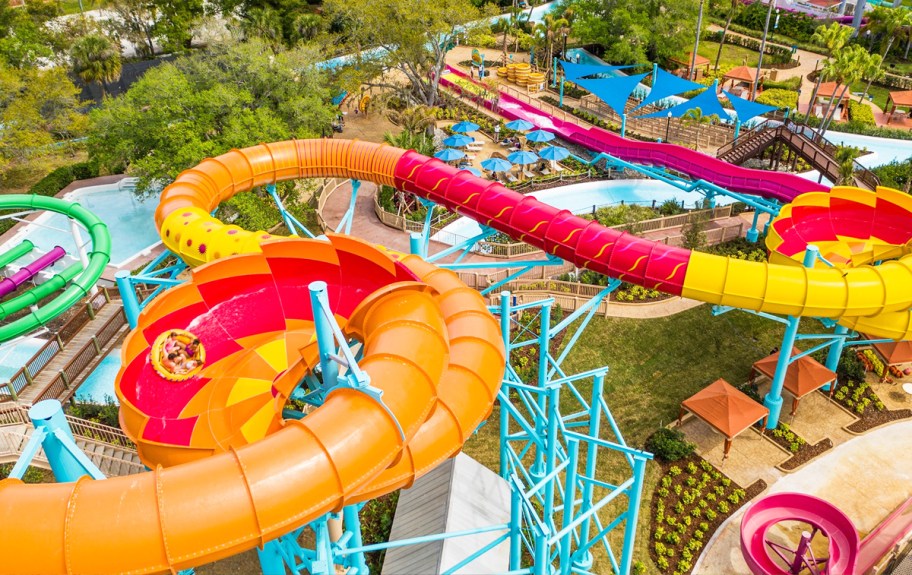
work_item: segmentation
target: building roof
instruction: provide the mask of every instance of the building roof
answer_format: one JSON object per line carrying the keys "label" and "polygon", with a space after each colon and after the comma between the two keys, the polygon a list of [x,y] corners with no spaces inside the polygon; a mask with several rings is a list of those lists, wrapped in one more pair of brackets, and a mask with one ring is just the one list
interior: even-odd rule
{"label": "building roof", "polygon": [[893,91],[889,93],[889,99],[893,102],[895,106],[912,107],[912,90],[908,90],[904,91]]}
{"label": "building roof", "polygon": [[840,101],[847,99],[850,95],[850,90],[846,90],[843,94],[844,85],[840,85],[837,90],[836,82],[824,82],[820,84],[816,97],[819,98],[823,98],[828,100],[833,97],[835,90],[837,95],[842,94]]}
{"label": "building roof", "polygon": [[[805,356],[789,364],[783,387],[797,398],[799,398],[835,380],[836,373],[828,369],[810,356]],[[754,363],[753,368],[772,379],[775,374],[780,352],[777,352]],[[791,356],[798,355],[801,351],[793,347]]]}
{"label": "building roof", "polygon": [[898,341],[896,342],[876,343],[872,345],[876,350],[885,360],[888,365],[893,365],[912,362],[912,341]]}
{"label": "building roof", "polygon": [[756,75],[756,69],[745,66],[739,66],[732,69],[724,75],[724,79],[730,79],[752,83],[755,81]]}
{"label": "building roof", "polygon": [[[690,66],[693,60],[693,53],[692,51],[681,57],[676,57],[670,58],[671,61],[677,63],[685,65]],[[697,54],[695,62],[695,67],[699,67],[708,65],[712,62],[707,58]]]}
{"label": "building roof", "polygon": [[734,437],[755,423],[769,414],[769,410],[729,384],[721,378],[682,402],[683,407],[730,439]]}

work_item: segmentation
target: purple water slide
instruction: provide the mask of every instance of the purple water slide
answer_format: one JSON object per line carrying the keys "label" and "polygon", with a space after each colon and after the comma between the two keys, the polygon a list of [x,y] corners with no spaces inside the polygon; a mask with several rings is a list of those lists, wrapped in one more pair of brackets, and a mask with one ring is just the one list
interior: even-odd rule
{"label": "purple water slide", "polygon": [[[532,105],[502,92],[497,103],[500,114],[509,119],[526,119],[540,128],[552,131],[562,138],[597,152],[603,152],[632,163],[665,167],[682,173],[694,179],[701,179],[732,191],[788,202],[800,194],[813,191],[829,191],[828,187],[792,174],[750,169],[733,165],[713,157],[674,144],[646,142],[627,139],[598,127],[586,129],[571,122],[562,120]],[[472,81],[458,70],[450,68],[451,72],[469,81]]]}
{"label": "purple water slide", "polygon": [[909,499],[865,537],[861,544],[858,560],[857,573],[867,573],[888,553],[894,549],[896,545],[906,539],[912,531],[912,499]]}
{"label": "purple water slide", "polygon": [[13,292],[20,286],[34,277],[43,270],[49,267],[64,257],[66,254],[65,250],[60,246],[56,246],[47,253],[41,256],[33,262],[26,265],[9,277],[0,280],[0,299]]}

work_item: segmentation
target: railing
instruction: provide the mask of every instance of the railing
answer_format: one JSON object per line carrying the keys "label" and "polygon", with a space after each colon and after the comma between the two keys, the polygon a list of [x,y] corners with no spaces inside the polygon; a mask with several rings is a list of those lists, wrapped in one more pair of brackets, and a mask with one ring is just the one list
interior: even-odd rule
{"label": "railing", "polygon": [[[145,466],[129,459],[112,456],[97,452],[85,452],[86,456],[102,471],[111,470],[115,465],[119,465],[119,475],[123,475],[140,473],[145,471]],[[0,455],[21,455],[22,449],[29,439],[29,434],[8,430],[0,429]],[[42,449],[38,451],[33,460],[48,466],[48,461]],[[111,445],[126,454],[136,453],[130,448],[118,445]]]}
{"label": "railing", "polygon": [[9,404],[2,409],[0,409],[0,426],[8,425],[29,424],[31,423],[27,414],[27,410],[17,404]]}
{"label": "railing", "polygon": [[[129,437],[120,429],[69,415],[65,415],[74,436],[88,439],[135,451],[135,445]],[[30,426],[32,423],[28,415],[28,409],[13,403],[11,406],[0,411],[0,426],[25,424]]]}

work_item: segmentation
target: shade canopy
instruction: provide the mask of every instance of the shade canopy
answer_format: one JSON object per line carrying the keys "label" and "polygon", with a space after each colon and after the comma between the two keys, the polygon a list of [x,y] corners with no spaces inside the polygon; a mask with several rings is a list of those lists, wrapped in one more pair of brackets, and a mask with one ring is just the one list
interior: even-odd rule
{"label": "shade canopy", "polygon": [[630,96],[644,78],[650,74],[644,73],[631,76],[623,76],[615,78],[591,79],[578,79],[577,84],[592,93],[606,104],[619,115],[624,115],[627,102]]}
{"label": "shade canopy", "polygon": [[[810,356],[804,356],[788,365],[783,387],[798,399],[836,380],[836,373],[828,369]],[[779,357],[781,352],[777,352],[754,363],[752,368],[770,378],[774,377]],[[793,346],[791,356],[797,355],[802,352]]]}
{"label": "shade canopy", "polygon": [[458,133],[463,133],[472,132],[478,130],[480,126],[472,122],[466,121],[462,121],[451,126],[451,130]]}
{"label": "shade canopy", "polygon": [[459,148],[467,146],[474,142],[474,138],[464,135],[458,134],[449,137],[443,140],[444,145],[455,148]]}
{"label": "shade canopy", "polygon": [[534,163],[540,160],[539,156],[533,152],[525,151],[517,151],[508,155],[507,159],[510,163],[524,165]]}
{"label": "shade canopy", "polygon": [[531,129],[535,127],[532,123],[526,120],[522,119],[518,119],[512,121],[505,124],[505,127],[510,130],[523,132]]}
{"label": "shade canopy", "polygon": [[638,108],[643,107],[661,100],[670,96],[706,87],[704,85],[681,78],[657,67],[654,79],[653,77],[652,87],[649,93]]}
{"label": "shade canopy", "polygon": [[894,365],[908,363],[912,362],[912,341],[898,341],[894,342],[875,343],[873,346],[876,350],[885,360],[888,365]]}
{"label": "shade canopy", "polygon": [[571,155],[568,149],[558,146],[549,146],[539,150],[539,156],[545,160],[554,161],[560,161],[565,159]]}
{"label": "shade canopy", "polygon": [[893,107],[908,107],[912,108],[912,90],[908,90],[904,91],[893,91],[889,93],[888,99],[888,103],[892,103]]}
{"label": "shade canopy", "polygon": [[841,85],[837,86],[836,82],[824,82],[820,84],[816,97],[819,99],[824,99],[828,100],[833,97],[835,92],[835,96],[840,96],[840,101],[847,99],[850,95],[850,90],[843,91],[845,86]]}
{"label": "shade canopy", "polygon": [[745,66],[739,66],[732,69],[724,75],[724,80],[731,80],[747,82],[753,84],[756,80],[756,69]]}
{"label": "shade canopy", "polygon": [[451,148],[445,148],[434,154],[434,157],[443,161],[447,162],[462,159],[466,154],[460,150],[458,150]]}
{"label": "shade canopy", "polygon": [[704,421],[730,439],[742,432],[758,421],[768,416],[769,410],[729,384],[721,378],[682,402],[682,407]]}
{"label": "shade canopy", "polygon": [[725,91],[723,91],[734,109],[739,121],[745,122],[757,116],[776,110],[776,106],[760,104],[737,96]]}
{"label": "shade canopy", "polygon": [[495,172],[504,172],[509,171],[513,168],[513,164],[508,161],[501,158],[490,158],[480,162],[483,169]]}
{"label": "shade canopy", "polygon": [[690,68],[692,61],[695,67],[700,67],[708,65],[711,63],[709,59],[698,54],[697,55],[695,61],[693,58],[693,53],[692,51],[683,56],[670,58],[671,61],[676,63],[683,64]]}
{"label": "shade canopy", "polygon": [[482,172],[478,169],[473,167],[467,166],[466,167],[462,167],[461,170],[467,171],[472,174],[476,176],[482,176]]}
{"label": "shade canopy", "polygon": [[547,142],[553,140],[556,136],[552,133],[544,130],[539,129],[531,132],[526,135],[526,139],[531,142],[542,143]]}
{"label": "shade canopy", "polygon": [[729,119],[725,110],[719,102],[715,89],[707,89],[690,100],[683,102],[665,110],[662,110],[641,116],[638,118],[644,118],[667,117],[669,113],[676,118],[684,116],[689,111],[693,109],[700,109],[704,116],[716,115],[723,119]]}
{"label": "shade canopy", "polygon": [[596,65],[588,64],[577,64],[560,59],[559,63],[563,66],[565,79],[569,81],[573,81],[587,76],[600,75],[606,75],[615,76],[617,70],[634,67],[630,65],[622,66]]}

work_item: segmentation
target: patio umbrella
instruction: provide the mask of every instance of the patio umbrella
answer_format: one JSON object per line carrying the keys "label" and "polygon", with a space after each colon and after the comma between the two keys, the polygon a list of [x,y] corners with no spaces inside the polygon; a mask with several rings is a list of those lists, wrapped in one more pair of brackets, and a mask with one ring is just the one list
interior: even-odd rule
{"label": "patio umbrella", "polygon": [[468,136],[458,134],[449,137],[443,140],[444,145],[455,148],[459,148],[467,146],[475,140]]}
{"label": "patio umbrella", "polygon": [[551,169],[555,170],[555,162],[565,159],[571,155],[568,149],[558,146],[549,146],[539,150],[539,155],[542,159],[549,160],[551,164]]}
{"label": "patio umbrella", "polygon": [[555,136],[553,133],[543,130],[539,129],[531,132],[526,135],[527,141],[539,143],[549,142],[555,138]]}
{"label": "patio umbrella", "polygon": [[448,162],[458,160],[464,157],[465,153],[460,150],[458,150],[451,148],[445,148],[440,151],[434,154],[434,157],[443,161]]}
{"label": "patio umbrella", "polygon": [[507,158],[510,163],[523,165],[530,164],[537,162],[540,159],[538,155],[532,152],[526,151],[517,151],[509,154]]}
{"label": "patio umbrella", "polygon": [[509,161],[499,158],[489,158],[481,162],[481,167],[492,172],[507,172],[511,170],[513,166]]}
{"label": "patio umbrella", "polygon": [[473,167],[464,167],[460,169],[466,171],[476,176],[480,177],[482,176],[482,172],[478,169]]}
{"label": "patio umbrella", "polygon": [[479,125],[472,122],[466,121],[462,121],[451,126],[451,130],[458,133],[464,133],[471,132],[475,131],[479,129]]}
{"label": "patio umbrella", "polygon": [[504,124],[507,129],[520,132],[524,132],[530,130],[536,126],[530,122],[522,119],[518,119]]}

